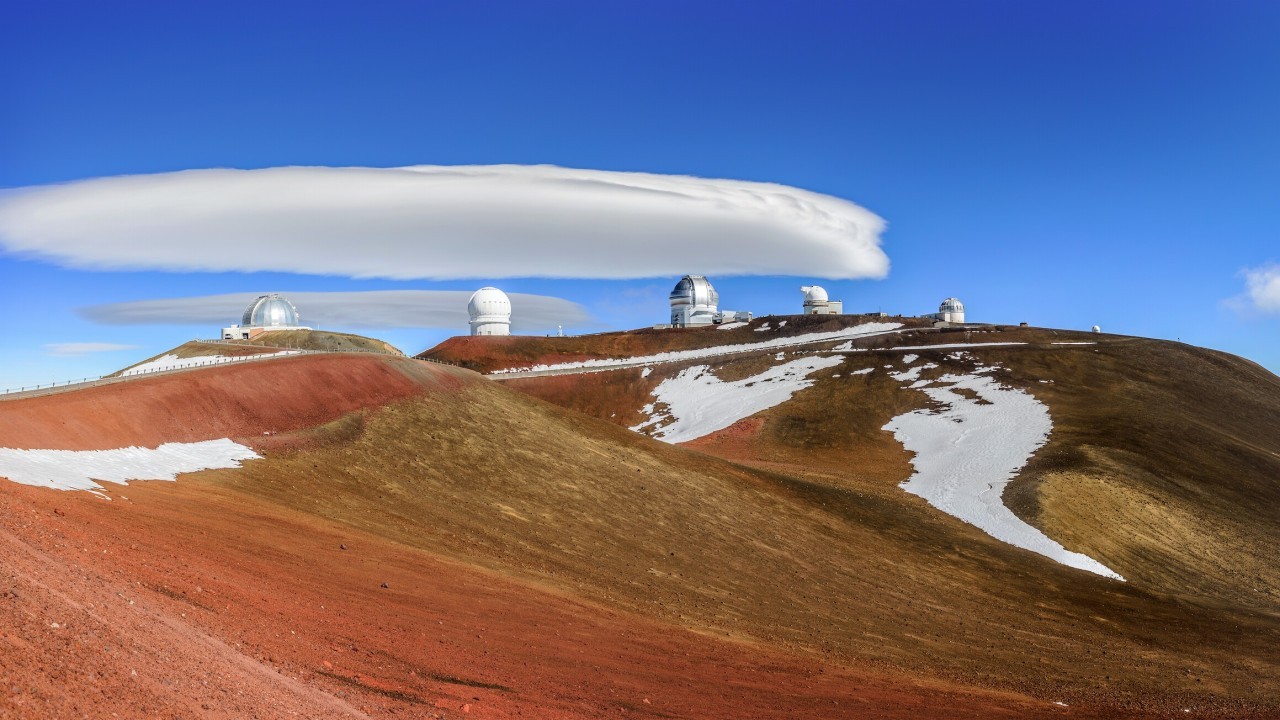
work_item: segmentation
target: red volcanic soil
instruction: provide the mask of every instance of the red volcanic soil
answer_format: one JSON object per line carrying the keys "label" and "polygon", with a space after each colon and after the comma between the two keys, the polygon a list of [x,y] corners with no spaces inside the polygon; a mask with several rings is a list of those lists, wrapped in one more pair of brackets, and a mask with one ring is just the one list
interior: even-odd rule
{"label": "red volcanic soil", "polygon": [[0,486],[0,550],[6,562],[0,589],[0,716],[343,717],[384,716],[457,718],[724,717],[1030,718],[1090,716],[1086,713],[1011,694],[969,690],[872,670],[835,667],[815,657],[798,656],[692,632],[607,609],[445,560],[186,477],[178,483],[138,483],[113,493],[114,500],[7,484]]}
{"label": "red volcanic soil", "polygon": [[316,426],[356,410],[380,406],[424,392],[427,388],[444,389],[465,382],[457,371],[407,360],[355,354],[292,357],[149,377],[49,396],[0,402],[0,443],[2,447],[88,450],[138,446],[154,447],[166,442],[189,442],[226,437],[261,441],[264,433],[280,433]]}
{"label": "red volcanic soil", "polygon": [[[204,479],[216,476],[197,472],[172,483],[139,482],[106,490],[111,498],[0,483],[0,717],[359,717],[391,715],[446,718],[743,717],[1025,718],[1062,716],[1065,709],[1021,694],[975,689],[871,667],[834,664],[819,656],[755,644],[612,609],[552,587],[451,560],[425,546],[416,548]],[[465,371],[396,358],[361,356],[308,356],[179,373],[35,399],[0,403],[0,446],[96,449],[231,436],[261,442],[264,429],[305,441],[313,427],[351,413],[486,382]],[[297,493],[333,491],[321,483]],[[271,456],[278,444],[257,442]]]}

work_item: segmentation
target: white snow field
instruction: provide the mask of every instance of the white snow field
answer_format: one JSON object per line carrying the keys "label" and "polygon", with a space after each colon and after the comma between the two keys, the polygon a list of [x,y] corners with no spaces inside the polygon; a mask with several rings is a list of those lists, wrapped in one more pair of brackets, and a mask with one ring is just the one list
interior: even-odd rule
{"label": "white snow field", "polygon": [[495,370],[490,375],[514,375],[555,371],[580,371],[587,372],[637,366],[693,360],[731,354],[745,353],[821,342],[882,335],[895,332],[901,327],[901,323],[868,323],[835,331],[778,338],[757,342],[718,346],[693,350],[665,352],[647,356],[595,359],[566,363],[537,365],[527,368],[512,368]]}
{"label": "white snow field", "polygon": [[[906,491],[919,496],[938,509],[975,526],[999,540],[1043,555],[1068,566],[1124,581],[1120,575],[1086,555],[1069,551],[1024,521],[1002,504],[1002,492],[1008,483],[1046,441],[1053,426],[1047,408],[1033,396],[1021,390],[1000,385],[993,377],[973,374],[947,375],[938,379],[934,387],[921,388],[932,400],[946,407],[938,411],[923,409],[901,414],[885,425],[914,457],[915,474],[900,486]],[[956,392],[962,389],[971,391],[988,405]]]}
{"label": "white snow field", "polygon": [[930,345],[904,346],[885,348],[853,348],[839,347],[833,349],[842,352],[865,352],[869,350],[875,350],[885,352],[912,351],[960,348],[995,347],[1026,345],[1026,342],[990,342],[988,343],[957,343]]}
{"label": "white snow field", "polygon": [[732,322],[719,325],[716,329],[723,330],[728,330],[735,329],[740,327],[744,327],[749,323],[743,322]]}
{"label": "white snow field", "polygon": [[663,380],[652,393],[657,400],[643,409],[650,419],[631,428],[639,433],[650,429],[652,437],[672,444],[690,441],[728,427],[740,420],[789,400],[795,392],[808,387],[815,382],[807,377],[817,370],[836,366],[844,361],[841,356],[808,356],[775,366],[760,374],[737,381],[725,382],[711,374],[709,366],[700,366],[684,369],[676,377]]}
{"label": "white snow field", "polygon": [[123,372],[121,376],[130,376],[162,371],[217,364],[231,363],[268,357],[276,357],[285,355],[300,354],[296,349],[277,352],[238,356],[210,356],[183,358],[171,353],[147,362],[138,365]]}
{"label": "white snow field", "polygon": [[94,481],[102,481],[125,484],[130,480],[175,480],[178,474],[202,470],[240,467],[240,461],[261,458],[250,448],[225,438],[191,443],[165,443],[154,449],[139,447],[85,451],[40,449],[20,449],[0,448],[0,476],[21,484],[64,490],[98,490],[104,487]]}

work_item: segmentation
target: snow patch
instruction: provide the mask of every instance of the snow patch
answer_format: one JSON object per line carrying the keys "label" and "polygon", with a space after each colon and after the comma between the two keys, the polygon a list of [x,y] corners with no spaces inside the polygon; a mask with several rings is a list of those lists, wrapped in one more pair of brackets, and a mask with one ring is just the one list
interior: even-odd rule
{"label": "snow patch", "polygon": [[771,330],[770,323],[766,323],[759,327],[755,329],[755,332],[762,332],[766,331]]}
{"label": "snow patch", "polygon": [[810,387],[815,381],[807,377],[817,370],[836,366],[844,362],[840,356],[810,356],[772,367],[760,374],[737,381],[725,382],[714,376],[706,365],[692,367],[681,371],[676,377],[663,380],[653,392],[656,402],[643,408],[649,419],[631,428],[635,432],[650,431],[651,436],[669,443],[687,442],[726,428],[741,420],[789,400],[795,392]]}
{"label": "snow patch", "polygon": [[132,480],[175,480],[178,474],[202,470],[240,467],[240,461],[261,458],[250,448],[225,438],[191,443],[166,443],[154,449],[138,447],[90,451],[0,448],[0,476],[21,484],[64,490],[98,490],[103,487],[95,481],[105,481],[123,485]]}
{"label": "snow patch", "polygon": [[[1060,563],[1121,581],[1123,577],[1085,554],[1071,552],[1016,516],[1002,502],[1003,489],[1046,441],[1053,426],[1047,408],[1033,396],[1021,390],[1000,385],[994,378],[968,374],[942,376],[938,386],[922,389],[943,410],[918,410],[899,415],[885,425],[914,457],[915,474],[900,487],[926,500],[930,505],[979,528],[998,540],[1044,555]],[[987,405],[956,391],[962,389],[972,391]]]}
{"label": "snow patch", "polygon": [[787,324],[788,321],[783,320],[785,321],[781,321],[777,324],[779,329],[783,327]]}
{"label": "snow patch", "polygon": [[[990,343],[957,343],[930,345],[904,346],[888,348],[871,348],[880,351],[885,352],[930,350],[960,348],[993,347],[1026,345],[1026,342],[992,342]],[[854,352],[866,351],[864,349],[859,349],[847,350],[845,351]]]}
{"label": "snow patch", "polygon": [[914,362],[914,361],[920,357],[916,354],[906,354],[902,359],[905,364],[910,364]]}
{"label": "snow patch", "polygon": [[641,374],[641,378],[647,378],[652,372],[652,367],[645,367]]}
{"label": "snow patch", "polygon": [[722,324],[718,326],[718,330],[729,330],[738,328],[746,326],[748,324],[745,322],[732,322],[730,323]]}
{"label": "snow patch", "polygon": [[923,365],[914,367],[908,370],[900,372],[890,373],[890,376],[901,382],[918,381],[921,371],[938,367],[935,363],[927,363]]}
{"label": "snow patch", "polygon": [[279,352],[237,356],[208,356],[183,358],[171,353],[147,362],[140,364],[121,373],[122,376],[130,376],[162,371],[217,364],[231,363],[267,357],[296,354],[300,352],[296,350],[279,351]]}
{"label": "snow patch", "polygon": [[851,372],[850,375],[861,375],[868,374],[873,372],[874,368],[868,367]]}
{"label": "snow patch", "polygon": [[513,375],[536,372],[581,370],[586,371],[694,360],[725,355],[762,351],[820,342],[875,336],[892,333],[901,327],[901,323],[867,323],[835,331],[777,338],[758,342],[744,343],[681,351],[672,351],[646,356],[623,358],[605,358],[555,364],[544,364],[526,368],[512,368],[496,370],[490,373],[496,375]]}

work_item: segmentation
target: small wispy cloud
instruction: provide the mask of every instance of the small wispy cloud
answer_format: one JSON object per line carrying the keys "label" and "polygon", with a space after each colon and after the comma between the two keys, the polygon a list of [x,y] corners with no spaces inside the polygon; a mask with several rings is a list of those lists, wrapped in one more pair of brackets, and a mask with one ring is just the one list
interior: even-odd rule
{"label": "small wispy cloud", "polygon": [[1271,263],[1257,268],[1246,269],[1242,272],[1245,282],[1245,292],[1243,298],[1252,309],[1268,313],[1280,313],[1280,264]]}
{"label": "small wispy cloud", "polygon": [[55,343],[42,345],[47,355],[63,357],[68,356],[79,356],[93,353],[112,352],[136,349],[140,346],[135,345],[99,342],[69,342],[67,343]]}
{"label": "small wispy cloud", "polygon": [[885,277],[890,263],[880,246],[884,220],[850,201],[785,185],[673,175],[585,170],[546,166],[497,165],[384,168],[283,167],[250,170],[214,169],[90,179],[57,185],[21,188],[0,193],[0,249],[76,268],[102,270],[286,272],[363,278],[432,279],[535,277],[616,279],[676,276],[689,272],[725,275],[779,274],[838,279]]}
{"label": "small wispy cloud", "polygon": [[[385,328],[452,328],[465,332],[469,319],[466,306],[472,291],[414,290],[390,290],[354,292],[282,292],[297,306],[302,324],[324,329]],[[83,318],[102,324],[117,325],[177,324],[181,325],[204,324],[213,329],[239,322],[245,307],[261,293],[234,293],[228,294],[180,298],[154,299],[90,306],[77,311]],[[580,328],[592,321],[588,312],[579,304],[557,297],[510,292],[513,311],[512,326],[514,332],[543,332],[561,325]]]}

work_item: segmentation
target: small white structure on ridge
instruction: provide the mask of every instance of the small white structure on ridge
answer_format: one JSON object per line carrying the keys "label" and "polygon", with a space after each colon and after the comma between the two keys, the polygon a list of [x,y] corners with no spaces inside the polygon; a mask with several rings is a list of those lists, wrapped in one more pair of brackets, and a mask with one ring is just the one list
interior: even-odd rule
{"label": "small white structure on ridge", "polygon": [[1100,333],[1101,329],[1099,325],[1093,325],[1091,329],[1091,332],[1096,333]]}
{"label": "small white structure on ridge", "polygon": [[963,324],[966,322],[965,317],[965,309],[963,303],[958,299],[953,297],[949,297],[940,304],[939,312],[922,316],[925,318],[948,323]]}
{"label": "small white structure on ridge", "polygon": [[833,301],[829,299],[827,292],[823,287],[816,286],[804,286],[799,289],[804,293],[803,314],[808,315],[838,315],[843,313],[843,301]]}
{"label": "small white structure on ridge", "polygon": [[312,328],[300,325],[300,317],[296,307],[288,299],[276,293],[258,296],[245,310],[240,324],[222,328],[221,337],[225,340],[241,340],[252,339],[265,332],[284,330],[308,330]]}
{"label": "small white structure on ridge", "polygon": [[474,293],[467,302],[472,336],[509,336],[512,310],[510,298],[502,291],[493,287],[484,287]]}
{"label": "small white structure on ridge", "polygon": [[680,279],[670,294],[670,325],[675,328],[735,322],[749,322],[753,316],[751,312],[723,311],[718,310],[719,295],[706,277],[699,275],[687,275]]}

